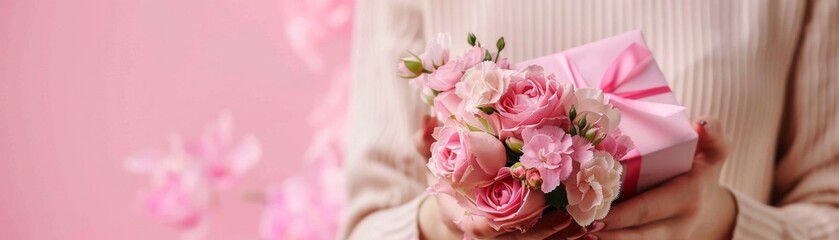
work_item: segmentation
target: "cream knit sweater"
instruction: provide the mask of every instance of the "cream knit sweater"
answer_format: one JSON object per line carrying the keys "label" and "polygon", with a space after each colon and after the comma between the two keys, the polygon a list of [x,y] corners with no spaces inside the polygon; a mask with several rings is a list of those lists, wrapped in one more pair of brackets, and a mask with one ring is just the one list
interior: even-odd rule
{"label": "cream knit sweater", "polygon": [[421,52],[426,40],[438,32],[451,32],[454,39],[452,54],[465,52],[465,35],[471,31],[486,42],[503,35],[508,43],[504,53],[514,62],[534,58],[634,29],[642,30],[657,61],[679,101],[687,107],[691,118],[707,114],[720,118],[731,150],[720,181],[735,194],[738,208],[734,237],[740,239],[839,239],[839,85],[839,0],[796,1],[730,0],[617,1],[472,1],[360,0],[357,7],[353,57],[353,77],[347,173],[349,207],[341,237],[361,239],[417,239],[417,209],[426,189],[424,161],[414,149],[412,134],[418,129],[421,116],[428,109],[408,82],[395,76],[395,63],[409,51]]}

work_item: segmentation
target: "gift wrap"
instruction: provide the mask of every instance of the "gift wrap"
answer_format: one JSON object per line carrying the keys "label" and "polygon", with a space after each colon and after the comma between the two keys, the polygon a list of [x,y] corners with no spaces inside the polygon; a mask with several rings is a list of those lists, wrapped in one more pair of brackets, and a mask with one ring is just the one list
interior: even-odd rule
{"label": "gift wrap", "polygon": [[625,199],[676,176],[689,171],[691,167],[697,143],[698,136],[685,112],[685,108],[679,104],[647,47],[640,31],[632,31],[557,53],[520,63],[519,66],[535,64],[542,66],[547,74],[556,74],[559,80],[580,87],[600,88],[614,107],[621,111],[621,120],[619,128],[623,134],[630,136],[636,148],[623,158],[624,171],[620,198]]}

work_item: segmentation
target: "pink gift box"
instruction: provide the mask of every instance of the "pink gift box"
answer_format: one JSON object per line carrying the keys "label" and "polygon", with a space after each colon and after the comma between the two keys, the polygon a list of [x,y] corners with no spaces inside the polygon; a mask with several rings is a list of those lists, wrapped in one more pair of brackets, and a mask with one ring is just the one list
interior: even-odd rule
{"label": "pink gift box", "polygon": [[611,103],[621,111],[621,122],[619,128],[623,133],[631,137],[637,149],[624,157],[624,170],[621,197],[625,199],[678,175],[690,171],[698,137],[682,106],[677,102],[664,77],[646,46],[641,31],[632,31],[546,56],[522,62],[519,66],[537,64],[545,68],[546,73],[555,73],[559,80],[581,87],[600,88],[608,95]]}

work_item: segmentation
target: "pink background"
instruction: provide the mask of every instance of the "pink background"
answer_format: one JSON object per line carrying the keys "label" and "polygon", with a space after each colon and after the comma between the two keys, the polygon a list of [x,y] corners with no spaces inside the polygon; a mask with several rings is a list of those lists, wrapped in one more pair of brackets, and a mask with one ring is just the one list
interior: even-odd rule
{"label": "pink background", "polygon": [[[290,163],[299,158],[308,142],[306,116],[330,80],[328,74],[312,74],[292,54],[284,39],[281,4],[277,1],[246,1],[224,0],[193,1],[153,0],[132,1],[98,0],[69,1],[51,0],[32,1],[0,0],[0,232],[4,239],[178,239],[177,231],[142,214],[137,203],[137,192],[149,181],[146,177],[129,174],[123,169],[123,157],[147,148],[166,150],[166,135],[176,131],[187,137],[197,136],[204,124],[216,118],[221,110],[228,109],[233,113],[236,134],[253,133],[261,140],[264,154],[261,163],[245,177],[239,188],[222,198],[218,207],[212,211],[210,239],[257,239],[261,205],[238,201],[238,192],[249,189],[259,189],[278,182],[294,170]],[[345,50],[347,43],[339,41],[328,49]],[[332,58],[346,53],[338,50]]]}

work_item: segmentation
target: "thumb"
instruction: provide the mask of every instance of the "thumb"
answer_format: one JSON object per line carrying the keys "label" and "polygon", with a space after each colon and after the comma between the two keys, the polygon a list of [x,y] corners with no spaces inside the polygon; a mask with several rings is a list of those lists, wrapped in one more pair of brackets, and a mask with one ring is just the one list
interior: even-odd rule
{"label": "thumb", "polygon": [[695,128],[699,136],[696,154],[697,159],[704,161],[710,164],[714,164],[721,163],[726,158],[727,152],[727,145],[724,138],[721,134],[721,125],[719,120],[714,117],[706,116],[701,116],[695,122]]}

